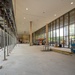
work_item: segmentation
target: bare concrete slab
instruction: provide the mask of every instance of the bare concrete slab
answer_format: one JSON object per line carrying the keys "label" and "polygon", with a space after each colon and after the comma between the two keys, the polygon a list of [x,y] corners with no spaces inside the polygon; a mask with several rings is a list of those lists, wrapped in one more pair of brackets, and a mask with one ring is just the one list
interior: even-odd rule
{"label": "bare concrete slab", "polygon": [[22,44],[18,44],[14,49],[12,52],[10,57],[8,57],[8,60],[4,62],[3,63],[3,67],[0,71],[0,75],[75,75],[75,55],[69,56],[54,52],[44,52],[42,51],[43,47],[41,46],[31,46],[24,44],[20,45]]}

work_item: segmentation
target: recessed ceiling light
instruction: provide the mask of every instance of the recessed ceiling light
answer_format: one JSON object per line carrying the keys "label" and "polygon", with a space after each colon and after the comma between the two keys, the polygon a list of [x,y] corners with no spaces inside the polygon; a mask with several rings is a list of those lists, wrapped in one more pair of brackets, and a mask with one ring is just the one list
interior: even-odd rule
{"label": "recessed ceiling light", "polygon": [[70,3],[73,4],[73,2]]}
{"label": "recessed ceiling light", "polygon": [[25,9],[28,10],[28,8]]}
{"label": "recessed ceiling light", "polygon": [[56,15],[57,14],[53,15],[56,16]]}
{"label": "recessed ceiling light", "polygon": [[24,19],[26,19],[25,16]]}

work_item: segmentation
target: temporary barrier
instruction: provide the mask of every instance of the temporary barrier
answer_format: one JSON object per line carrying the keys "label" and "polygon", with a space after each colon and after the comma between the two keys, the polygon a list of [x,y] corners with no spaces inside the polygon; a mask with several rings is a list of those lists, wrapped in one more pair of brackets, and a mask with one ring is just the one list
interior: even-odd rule
{"label": "temporary barrier", "polygon": [[[7,56],[9,56],[11,51],[12,51],[15,46],[17,42],[17,38],[16,40],[17,36],[17,32],[15,20],[13,9],[12,0],[0,0],[0,63],[3,59],[6,60],[7,60]],[[3,67],[1,66],[0,66],[1,69]]]}

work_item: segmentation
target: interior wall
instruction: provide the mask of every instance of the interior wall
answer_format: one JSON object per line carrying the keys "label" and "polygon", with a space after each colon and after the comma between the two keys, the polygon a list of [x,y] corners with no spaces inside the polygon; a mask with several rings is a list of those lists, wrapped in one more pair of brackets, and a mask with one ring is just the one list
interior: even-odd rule
{"label": "interior wall", "polygon": [[24,43],[29,43],[29,35],[24,33],[25,34],[19,34],[18,37],[19,42]]}

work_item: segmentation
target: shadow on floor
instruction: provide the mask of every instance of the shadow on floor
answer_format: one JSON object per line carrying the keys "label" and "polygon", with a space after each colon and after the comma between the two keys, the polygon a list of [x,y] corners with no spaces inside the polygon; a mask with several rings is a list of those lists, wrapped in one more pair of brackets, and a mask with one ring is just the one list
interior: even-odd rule
{"label": "shadow on floor", "polygon": [[53,50],[40,50],[43,52],[51,52]]}

